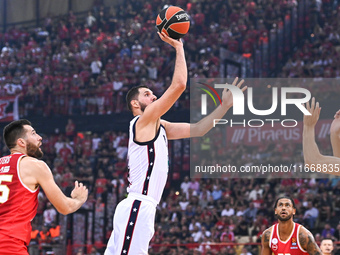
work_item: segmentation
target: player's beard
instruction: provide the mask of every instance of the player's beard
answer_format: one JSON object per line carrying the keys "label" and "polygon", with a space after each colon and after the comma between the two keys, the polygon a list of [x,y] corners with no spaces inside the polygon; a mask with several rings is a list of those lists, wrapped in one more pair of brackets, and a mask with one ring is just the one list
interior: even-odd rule
{"label": "player's beard", "polygon": [[292,214],[286,217],[287,218],[282,218],[279,214],[275,214],[275,216],[278,220],[283,221],[287,221],[291,219],[293,215]]}
{"label": "player's beard", "polygon": [[139,102],[140,106],[142,112],[144,112],[144,111],[147,106],[147,105],[141,102]]}
{"label": "player's beard", "polygon": [[27,147],[27,155],[35,158],[39,159],[43,157],[43,153],[41,149],[37,146],[32,143],[28,142]]}

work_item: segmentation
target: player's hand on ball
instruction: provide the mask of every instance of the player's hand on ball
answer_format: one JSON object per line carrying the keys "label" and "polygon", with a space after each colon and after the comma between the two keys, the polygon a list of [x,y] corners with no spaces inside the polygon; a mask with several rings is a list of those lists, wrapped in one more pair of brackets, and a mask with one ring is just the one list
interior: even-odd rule
{"label": "player's hand on ball", "polygon": [[84,183],[78,183],[78,181],[75,181],[75,186],[72,192],[71,193],[71,197],[80,201],[84,204],[87,199],[88,195],[88,189],[82,184]]}
{"label": "player's hand on ball", "polygon": [[173,47],[175,48],[179,47],[183,47],[183,44],[181,39],[174,39],[170,37],[163,32],[162,33],[158,32],[157,32],[160,38],[165,42],[169,44]]}

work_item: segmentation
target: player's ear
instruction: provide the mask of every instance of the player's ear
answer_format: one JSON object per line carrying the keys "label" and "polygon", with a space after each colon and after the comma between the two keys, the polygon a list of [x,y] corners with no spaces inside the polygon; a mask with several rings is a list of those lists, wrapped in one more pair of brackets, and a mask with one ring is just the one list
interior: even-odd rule
{"label": "player's ear", "polygon": [[23,138],[19,138],[17,141],[17,145],[19,145],[21,147],[25,147],[26,143],[24,139]]}
{"label": "player's ear", "polygon": [[139,105],[138,100],[132,100],[131,103],[132,107],[137,108],[138,108]]}

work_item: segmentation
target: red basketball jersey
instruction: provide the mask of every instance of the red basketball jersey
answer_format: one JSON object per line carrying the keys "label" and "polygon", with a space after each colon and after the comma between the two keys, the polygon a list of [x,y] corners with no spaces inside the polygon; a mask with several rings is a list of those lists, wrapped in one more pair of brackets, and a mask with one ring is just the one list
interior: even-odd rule
{"label": "red basketball jersey", "polygon": [[307,254],[306,250],[305,252],[300,245],[298,236],[301,225],[296,223],[294,223],[294,227],[292,232],[289,238],[284,242],[280,240],[278,229],[278,224],[274,225],[272,230],[269,242],[269,246],[274,254],[277,255],[305,255]]}
{"label": "red basketball jersey", "polygon": [[38,201],[37,197],[39,188],[34,191],[30,190],[21,180],[19,174],[19,161],[26,155],[17,153],[0,158],[0,233],[15,238],[22,240],[28,245],[30,241],[31,227],[31,222],[35,216],[37,211]]}

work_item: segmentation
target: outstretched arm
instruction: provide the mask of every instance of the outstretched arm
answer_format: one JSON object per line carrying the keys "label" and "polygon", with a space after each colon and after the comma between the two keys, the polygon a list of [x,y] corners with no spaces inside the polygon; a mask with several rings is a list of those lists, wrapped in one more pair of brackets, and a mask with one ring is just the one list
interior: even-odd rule
{"label": "outstretched arm", "polygon": [[74,212],[80,208],[85,202],[87,200],[88,192],[87,188],[81,183],[75,182],[75,187],[72,192],[70,197],[65,196],[64,194],[55,182],[51,171],[45,162],[29,157],[24,157],[20,162],[20,175],[23,179],[24,183],[28,186],[32,186],[32,184],[37,184],[41,186],[49,200],[57,210],[60,214],[61,213],[65,215]]}
{"label": "outstretched arm", "polygon": [[299,242],[302,248],[310,255],[322,255],[322,252],[319,247],[316,243],[313,236],[310,231],[309,231],[305,228],[302,225],[300,228],[298,239],[299,237]]}
{"label": "outstretched arm", "polygon": [[339,110],[335,113],[334,118],[334,119],[331,125],[330,132],[330,136],[333,153],[334,156],[340,158],[340,110]]}
{"label": "outstretched arm", "polygon": [[[198,122],[193,124],[187,123],[172,123],[162,120],[162,125],[164,125],[167,133],[168,139],[179,139],[193,137],[200,137],[206,134],[212,128],[214,124],[214,120],[221,119],[226,113],[233,105],[233,96],[231,92],[224,88],[222,96],[222,105],[220,105],[210,114]],[[244,82],[244,80],[242,80],[237,84],[238,78],[235,78],[232,85],[237,86],[239,89]],[[241,89],[243,93],[247,88],[246,86]]]}
{"label": "outstretched arm", "polygon": [[304,115],[303,138],[303,151],[305,163],[310,166],[315,165],[313,166],[322,165],[328,165],[328,172],[323,172],[326,173],[340,175],[340,170],[339,172],[340,164],[340,158],[336,157],[329,156],[325,156],[321,154],[315,141],[315,126],[319,118],[321,108],[319,106],[319,102],[315,103],[315,98],[312,98],[311,107],[308,102],[306,105],[307,110],[312,114],[310,116]]}
{"label": "outstretched arm", "polygon": [[271,255],[272,253],[272,252],[269,246],[270,236],[271,232],[271,228],[270,228],[266,230],[262,233],[261,241],[262,247],[261,251],[261,255]]}

